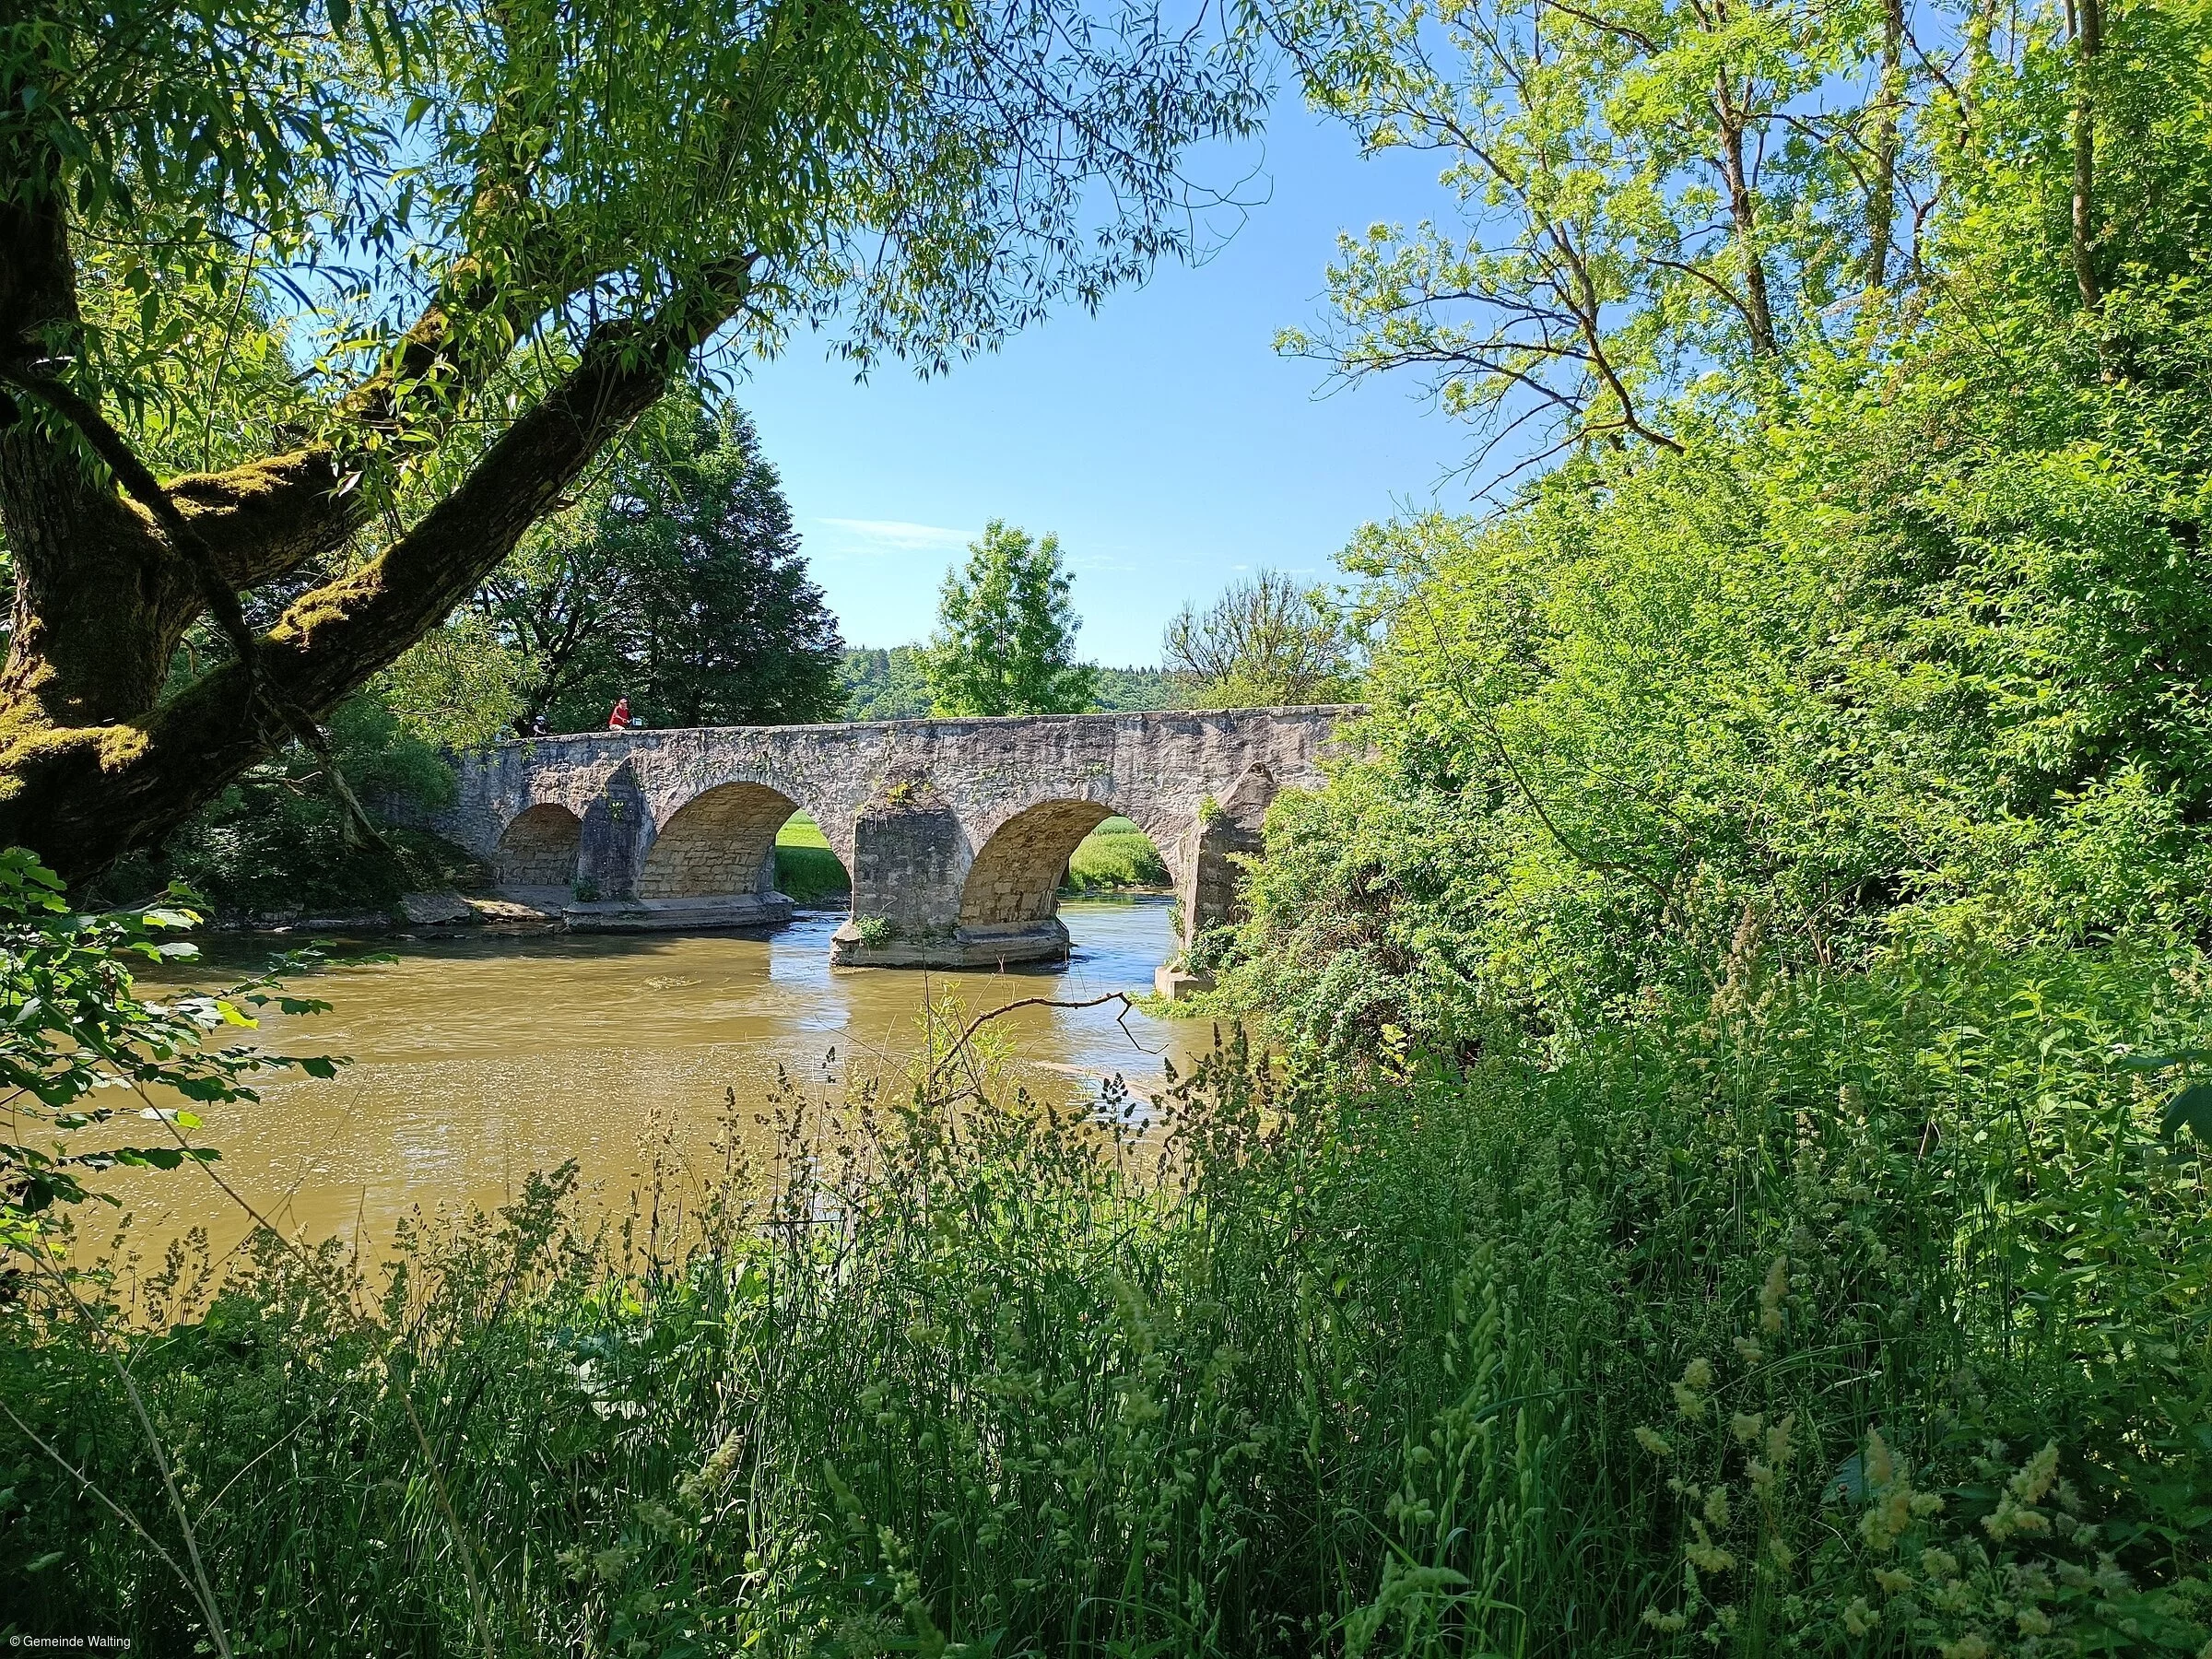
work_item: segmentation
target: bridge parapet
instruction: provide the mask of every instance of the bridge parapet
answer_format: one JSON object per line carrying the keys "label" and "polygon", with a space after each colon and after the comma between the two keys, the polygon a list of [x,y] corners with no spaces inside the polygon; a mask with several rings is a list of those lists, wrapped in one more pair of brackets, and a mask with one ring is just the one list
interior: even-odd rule
{"label": "bridge parapet", "polygon": [[1316,786],[1348,705],[1234,711],[936,720],[595,733],[502,743],[461,758],[457,795],[436,827],[493,864],[508,885],[549,887],[565,869],[572,927],[747,926],[784,919],[792,906],[773,887],[775,831],[796,809],[811,814],[853,880],[853,914],[833,945],[834,960],[888,965],[983,965],[1058,956],[1068,945],[1054,897],[1069,854],[1092,827],[1116,813],[1135,820],[1156,843],[1174,879],[1184,935],[1226,918],[1235,902],[1231,854],[1255,845],[1260,815],[1280,788]]}

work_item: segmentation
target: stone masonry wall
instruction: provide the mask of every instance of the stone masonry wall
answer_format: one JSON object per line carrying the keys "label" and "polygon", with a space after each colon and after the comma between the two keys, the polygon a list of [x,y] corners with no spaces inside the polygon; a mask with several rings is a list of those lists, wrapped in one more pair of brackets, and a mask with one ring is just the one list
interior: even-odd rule
{"label": "stone masonry wall", "polygon": [[712,788],[677,810],[649,847],[636,888],[637,897],[648,899],[757,891],[772,883],[772,851],[777,832],[797,809],[789,798],[760,784],[731,783]]}
{"label": "stone masonry wall", "polygon": [[[1203,815],[1239,796],[1227,826],[1246,836],[1276,788],[1316,785],[1343,707],[870,723],[832,725],[595,733],[507,743],[461,757],[458,797],[431,825],[484,857],[500,859],[503,880],[545,833],[523,821],[531,809],[558,805],[584,826],[576,871],[607,900],[756,889],[774,830],[793,805],[810,813],[855,880],[855,914],[892,914],[927,927],[1015,925],[1050,912],[1060,866],[1083,831],[1112,812],[1133,818],[1159,846],[1188,912],[1199,907],[1199,877],[1207,866],[1209,897],[1226,865],[1208,861]],[[914,818],[924,791],[930,824]]]}

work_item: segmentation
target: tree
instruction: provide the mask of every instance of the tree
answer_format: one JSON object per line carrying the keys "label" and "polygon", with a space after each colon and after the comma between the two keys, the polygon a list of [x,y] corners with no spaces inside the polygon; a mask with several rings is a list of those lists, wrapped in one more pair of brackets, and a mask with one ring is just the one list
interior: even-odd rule
{"label": "tree", "polygon": [[500,637],[481,613],[464,609],[418,642],[370,682],[370,696],[390,712],[408,736],[453,749],[483,745],[512,734],[512,723],[527,706],[523,693],[531,667],[524,654]]}
{"label": "tree", "polygon": [[[1662,406],[1677,446],[1589,441],[1492,513],[1368,526],[1345,558],[1378,622],[1363,749],[1320,794],[1281,804],[1251,886],[1239,992],[1293,1032],[1473,1031],[1516,1009],[1549,1040],[1687,996],[1702,1006],[1730,956],[1805,978],[1962,947],[1970,958],[2129,939],[2202,941],[2212,862],[2212,11],[2138,6],[2025,15],[2008,43],[1977,13],[1959,64],[1872,153],[1923,154],[1924,217],[1893,248],[1914,304],[1861,306],[1832,339],[1795,333],[1785,398],[1748,359]],[[1841,74],[1895,76],[1887,19]]]}
{"label": "tree", "polygon": [[[1194,143],[1253,130],[1263,92],[1246,50],[1200,27],[1174,28],[1144,0],[1106,17],[1076,0],[618,0],[484,8],[430,0],[129,0],[96,8],[34,0],[0,20],[0,514],[18,568],[15,626],[0,688],[0,842],[33,846],[73,879],[159,836],[254,762],[292,741],[325,747],[317,722],[464,601],[701,352],[772,353],[797,324],[844,324],[841,348],[862,367],[895,356],[935,371],[994,344],[1067,296],[1088,304],[1193,244],[1181,158]],[[238,323],[291,303],[281,397],[212,448],[236,459],[162,481],[165,454],[147,435],[223,407]],[[201,622],[210,646],[172,680],[181,644]]]}
{"label": "tree", "polygon": [[925,670],[935,712],[940,714],[996,715],[1077,712],[1089,706],[1095,692],[1095,669],[1075,663],[1073,643],[1081,625],[1071,601],[1072,577],[1062,566],[1056,535],[1034,542],[1026,531],[994,519],[971,548],[966,569],[948,569],[941,590],[938,626],[926,653]]}
{"label": "tree", "polygon": [[474,603],[528,661],[527,714],[547,713],[557,730],[595,726],[619,694],[653,724],[790,724],[834,717],[842,702],[837,625],[807,573],[776,471],[762,456],[751,418],[731,405],[715,411],[688,396],[667,401],[625,442],[577,507],[543,525],[487,582]]}
{"label": "tree", "polygon": [[906,645],[889,648],[847,649],[842,667],[842,679],[846,697],[845,718],[867,721],[921,718],[931,714],[932,701],[924,668],[926,648]]}
{"label": "tree", "polygon": [[1349,700],[1358,683],[1352,638],[1337,611],[1320,589],[1300,589],[1287,574],[1264,569],[1250,580],[1234,583],[1202,615],[1188,604],[1168,625],[1163,635],[1163,658],[1169,669],[1187,681],[1194,708],[1218,708],[1300,704]]}
{"label": "tree", "polygon": [[1288,330],[1279,347],[1317,357],[1346,378],[1404,369],[1425,376],[1441,407],[1477,425],[1485,456],[1509,440],[1544,458],[1565,447],[1597,442],[1678,450],[1681,394],[1694,385],[1734,404],[1772,406],[1808,347],[1884,308],[1882,294],[1918,286],[1921,232],[1934,206],[1928,92],[1944,85],[1940,48],[1916,40],[1905,75],[1903,0],[1484,0],[1434,16],[1418,0],[1287,0],[1276,20],[1314,103],[1348,123],[1370,152],[1401,147],[1436,153],[1460,229],[1435,220],[1344,237],[1329,278],[1332,316],[1321,331]]}

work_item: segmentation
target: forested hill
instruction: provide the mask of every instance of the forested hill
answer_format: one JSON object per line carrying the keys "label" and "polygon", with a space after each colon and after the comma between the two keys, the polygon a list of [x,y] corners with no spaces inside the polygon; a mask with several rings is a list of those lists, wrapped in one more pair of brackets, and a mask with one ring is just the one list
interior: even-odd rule
{"label": "forested hill", "polygon": [[[848,697],[843,718],[856,721],[926,717],[933,710],[917,646],[845,650],[841,675]],[[1156,667],[1101,668],[1098,669],[1098,693],[1093,704],[1094,712],[1132,712],[1181,707],[1183,700],[1170,676]]]}

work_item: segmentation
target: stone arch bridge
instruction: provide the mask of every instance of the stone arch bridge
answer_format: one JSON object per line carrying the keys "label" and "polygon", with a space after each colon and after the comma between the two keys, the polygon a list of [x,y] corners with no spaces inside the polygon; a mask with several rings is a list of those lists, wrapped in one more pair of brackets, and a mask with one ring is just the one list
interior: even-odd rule
{"label": "stone arch bridge", "polygon": [[832,960],[888,966],[982,966],[1061,957],[1069,946],[1055,898],[1070,853],[1107,817],[1131,818],[1153,841],[1173,877],[1184,935],[1229,918],[1236,902],[1233,854],[1255,849],[1262,813],[1280,788],[1317,785],[1336,721],[1353,710],[1333,706],[1218,712],[964,719],[597,733],[508,742],[460,757],[457,797],[433,825],[494,865],[500,884],[559,904],[570,927],[598,929],[747,927],[787,920],[793,902],[774,889],[776,832],[795,810],[811,814],[853,879],[853,914],[834,936]]}

